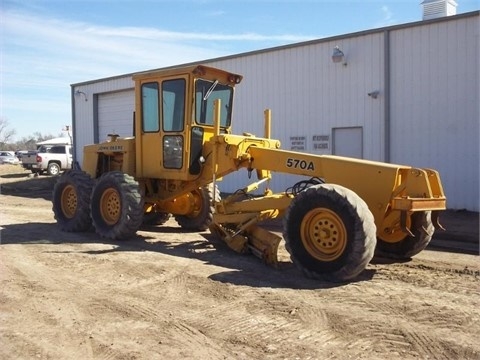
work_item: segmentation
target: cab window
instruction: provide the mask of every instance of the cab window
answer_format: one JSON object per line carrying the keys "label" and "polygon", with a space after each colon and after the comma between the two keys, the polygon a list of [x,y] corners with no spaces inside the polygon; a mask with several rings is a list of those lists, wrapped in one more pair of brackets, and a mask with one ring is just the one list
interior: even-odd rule
{"label": "cab window", "polygon": [[214,100],[219,99],[221,100],[221,114],[220,125],[223,127],[229,127],[231,122],[231,115],[233,88],[229,86],[221,84],[216,81],[214,82],[201,79],[196,81],[195,91],[196,89],[195,104],[195,116],[197,124],[209,125],[213,125]]}
{"label": "cab window", "polygon": [[185,79],[166,80],[162,83],[163,115],[163,130],[166,132],[176,132],[183,131],[184,125],[185,103],[185,85],[186,87]]}
{"label": "cab window", "polygon": [[159,92],[158,83],[153,82],[143,84],[141,93],[142,95],[142,128],[144,132],[159,132]]}

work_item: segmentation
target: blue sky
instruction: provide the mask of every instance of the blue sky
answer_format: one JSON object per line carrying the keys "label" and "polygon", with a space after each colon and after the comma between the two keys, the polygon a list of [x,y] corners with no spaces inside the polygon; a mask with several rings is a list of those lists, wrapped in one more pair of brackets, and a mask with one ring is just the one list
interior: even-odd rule
{"label": "blue sky", "polygon": [[[304,0],[73,0],[0,0],[0,117],[8,121],[9,127],[16,130],[16,140],[37,133],[58,135],[64,126],[71,124],[70,85],[74,83],[217,57],[386,26],[422,20],[421,0],[352,0],[348,1]],[[457,14],[480,9],[478,0],[458,0]]]}

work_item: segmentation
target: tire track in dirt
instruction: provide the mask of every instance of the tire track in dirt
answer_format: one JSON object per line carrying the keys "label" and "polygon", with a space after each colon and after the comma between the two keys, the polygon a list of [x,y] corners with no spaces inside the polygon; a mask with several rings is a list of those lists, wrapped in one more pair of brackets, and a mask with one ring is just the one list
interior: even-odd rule
{"label": "tire track in dirt", "polygon": [[[392,324],[391,329],[397,329],[401,325],[400,333],[403,338],[400,342],[409,344],[421,357],[440,358],[439,359],[456,357],[456,354],[465,352],[467,348],[474,346],[476,338],[465,334],[465,328],[480,329],[477,324],[480,319],[480,309],[472,314],[472,301],[471,290],[475,289],[476,277],[470,274],[456,273],[457,278],[450,279],[442,274],[436,277],[436,273],[445,271],[432,271],[421,265],[403,264],[395,268],[390,267],[377,272],[378,276],[371,281],[370,285],[380,284],[382,288],[376,290],[381,300],[382,296],[386,301],[379,301],[366,293],[362,295],[363,309],[369,311],[375,311],[379,314],[384,314],[384,318]],[[469,276],[473,286],[466,286],[461,289],[470,289],[459,294],[458,283],[468,283],[463,276]],[[458,345],[457,338],[464,338],[466,344]],[[398,336],[397,335],[392,347],[397,347]],[[464,311],[462,306],[457,306],[463,302],[466,306]],[[388,281],[381,281],[386,277]],[[386,333],[390,331],[387,326]],[[452,303],[457,303],[453,308]],[[419,285],[418,279],[422,280]]]}
{"label": "tire track in dirt", "polygon": [[[72,336],[79,338],[79,345],[61,350],[83,357],[88,357],[93,353],[88,342],[81,343],[81,338],[89,338],[82,324],[90,319],[83,316],[76,303],[71,301],[71,297],[82,297],[78,282],[72,282],[70,277],[54,271],[48,265],[49,254],[44,257],[44,263],[33,260],[30,255],[29,246],[17,245],[11,245],[18,248],[14,259],[16,267],[8,269],[8,277],[16,278],[15,285],[23,287],[32,296],[22,299],[21,309],[29,316],[30,320],[34,320],[39,324],[46,325],[51,328],[63,329],[61,338]],[[40,354],[44,357],[63,357],[62,353],[57,351],[57,345],[60,340],[57,332],[44,332],[40,339],[29,334],[34,329],[26,328],[18,329],[17,334],[29,342],[31,347],[39,348],[36,355]],[[40,297],[35,294],[42,294]]]}
{"label": "tire track in dirt", "polygon": [[[333,348],[346,345],[340,335],[332,330],[329,324],[328,315],[317,307],[305,313],[303,305],[299,303],[297,297],[293,296],[293,302],[275,292],[265,294],[263,289],[251,289],[246,286],[234,291],[239,295],[223,300],[220,304],[212,302],[210,308],[201,309],[197,312],[191,314],[184,320],[200,329],[211,337],[225,337],[225,334],[235,334],[235,336],[227,335],[225,340],[230,342],[232,349],[236,349],[239,344],[246,354],[261,349],[266,356],[280,355],[286,358],[294,357],[309,358],[317,358],[319,353],[328,354],[322,347]],[[302,347],[302,352],[291,350]]]}
{"label": "tire track in dirt", "polygon": [[440,346],[436,337],[428,335],[428,332],[427,332],[416,324],[414,326],[409,322],[404,322],[400,330],[407,341],[409,341],[418,353],[418,356],[422,358],[437,359],[441,360],[445,359],[447,360],[452,358],[447,355],[444,347]]}

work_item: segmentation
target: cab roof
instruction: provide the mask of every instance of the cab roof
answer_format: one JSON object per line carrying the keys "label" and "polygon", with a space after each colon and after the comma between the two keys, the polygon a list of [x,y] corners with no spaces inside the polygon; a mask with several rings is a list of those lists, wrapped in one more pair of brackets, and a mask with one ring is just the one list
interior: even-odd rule
{"label": "cab roof", "polygon": [[142,72],[132,75],[132,79],[135,81],[141,81],[158,78],[169,77],[180,75],[192,74],[195,78],[199,78],[211,80],[217,80],[222,83],[230,83],[234,85],[239,84],[243,77],[240,75],[232,73],[216,68],[203,65],[196,65],[194,66],[187,66],[164,69]]}

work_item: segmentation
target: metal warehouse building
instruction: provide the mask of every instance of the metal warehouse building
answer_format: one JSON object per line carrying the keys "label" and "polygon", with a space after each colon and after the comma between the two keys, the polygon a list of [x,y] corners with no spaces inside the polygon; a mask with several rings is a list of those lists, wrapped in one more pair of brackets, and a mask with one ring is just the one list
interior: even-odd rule
{"label": "metal warehouse building", "polygon": [[[480,134],[479,51],[480,11],[429,19],[425,16],[423,21],[365,31],[203,61],[202,64],[218,67],[243,75],[245,80],[237,87],[234,106],[233,133],[247,132],[263,136],[263,112],[266,107],[272,109],[272,137],[281,140],[282,148],[318,154],[335,154],[436,169],[440,172],[449,208],[479,211],[479,138]],[[76,159],[81,163],[83,146],[105,140],[108,133],[114,132],[122,136],[131,136],[133,131],[134,92],[131,74],[72,84],[72,112]],[[249,183],[246,172],[238,172],[227,177],[218,185],[222,191],[231,192]],[[270,186],[275,191],[282,191],[299,180],[290,175],[275,174]]]}

